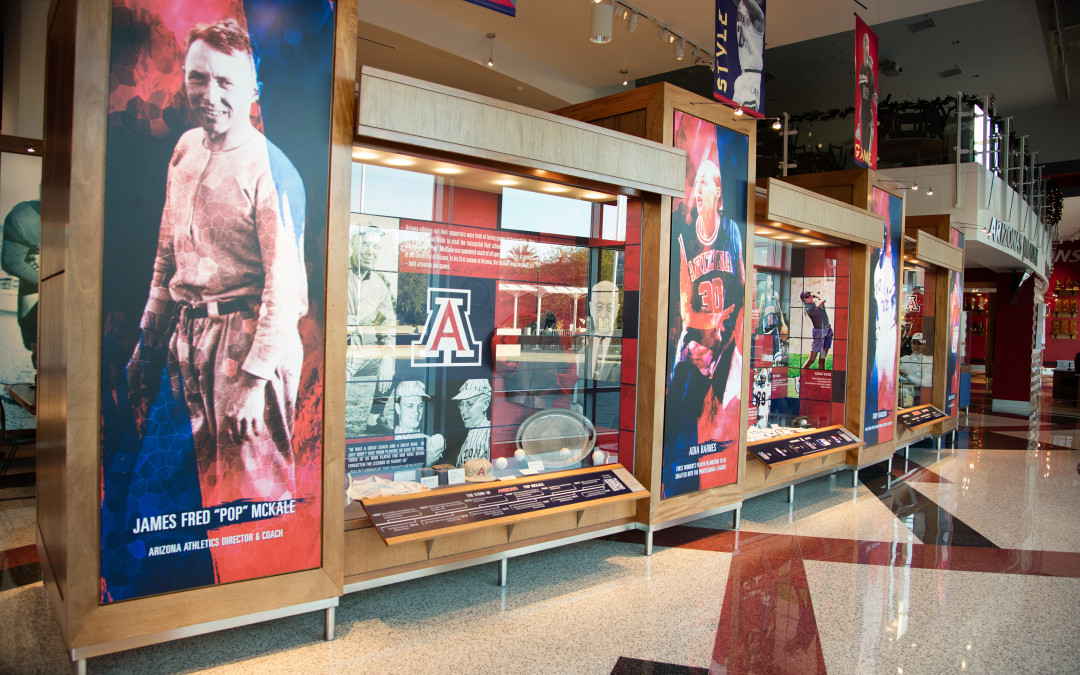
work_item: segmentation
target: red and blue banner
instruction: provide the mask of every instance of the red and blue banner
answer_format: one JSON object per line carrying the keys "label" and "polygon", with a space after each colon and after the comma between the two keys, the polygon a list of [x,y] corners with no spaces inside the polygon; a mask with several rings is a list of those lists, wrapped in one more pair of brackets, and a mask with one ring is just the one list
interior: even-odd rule
{"label": "red and blue banner", "polygon": [[903,199],[875,187],[872,194],[871,211],[885,218],[882,248],[871,249],[870,262],[872,284],[868,300],[869,304],[867,342],[867,373],[863,439],[869,447],[891,440],[894,436],[899,345],[899,296],[902,266],[901,259],[903,228]]}
{"label": "red and blue banner", "polygon": [[737,482],[738,471],[743,360],[743,337],[748,167],[748,137],[742,134],[677,110],[674,114],[674,147],[686,150],[688,156],[684,197],[672,201],[671,250],[665,410],[662,477],[662,499]]}
{"label": "red and blue banner", "polygon": [[335,17],[333,4],[319,1],[243,0],[113,0],[103,239],[100,500],[100,603],[106,603],[320,567],[321,562],[325,274],[328,174]]}
{"label": "red and blue banner", "polygon": [[512,17],[516,17],[516,0],[464,0],[466,1],[507,15]]}
{"label": "red and blue banner", "polygon": [[860,166],[877,169],[878,136],[877,132],[878,110],[877,68],[878,64],[878,38],[862,19],[856,15],[856,56],[855,61],[856,83],[856,92],[855,115],[856,121],[854,153],[856,163]]}
{"label": "red and blue banner", "polygon": [[765,0],[717,0],[715,11],[714,73],[713,94],[715,99],[743,109],[747,113],[756,117],[762,117],[764,108],[763,87],[763,59],[765,44]]}

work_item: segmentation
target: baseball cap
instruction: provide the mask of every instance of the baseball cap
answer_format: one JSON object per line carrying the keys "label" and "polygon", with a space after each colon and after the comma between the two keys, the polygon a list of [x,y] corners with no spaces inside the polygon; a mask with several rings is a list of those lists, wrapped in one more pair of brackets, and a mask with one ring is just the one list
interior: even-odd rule
{"label": "baseball cap", "polygon": [[486,482],[495,480],[492,470],[492,463],[486,459],[480,458],[475,458],[464,462],[465,480],[469,482]]}
{"label": "baseball cap", "polygon": [[395,400],[399,400],[401,397],[410,396],[419,396],[429,400],[430,396],[426,394],[425,384],[420,381],[403,381],[398,383],[395,394]]}
{"label": "baseball cap", "polygon": [[490,394],[492,390],[490,382],[485,379],[470,379],[465,382],[458,393],[451,400],[463,400],[475,397],[484,394]]}
{"label": "baseball cap", "polygon": [[924,337],[922,333],[914,333],[911,338],[914,341],[924,342]]}

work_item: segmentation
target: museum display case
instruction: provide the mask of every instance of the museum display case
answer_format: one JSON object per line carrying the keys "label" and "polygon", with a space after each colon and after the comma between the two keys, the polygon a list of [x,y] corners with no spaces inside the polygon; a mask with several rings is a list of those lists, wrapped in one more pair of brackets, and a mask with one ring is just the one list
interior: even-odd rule
{"label": "museum display case", "polygon": [[344,427],[345,524],[344,589],[349,592],[470,565],[497,561],[505,583],[508,559],[529,552],[634,528],[637,503],[651,498],[637,455],[642,373],[640,327],[647,324],[643,266],[645,221],[650,208],[669,208],[671,197],[683,194],[686,152],[568,119],[367,67],[361,70],[357,132],[354,138],[350,219],[330,228],[331,249],[338,251],[332,272],[340,341],[338,382],[345,394],[337,422]]}
{"label": "museum display case", "polygon": [[[900,375],[901,390],[898,407],[902,409],[922,408],[915,427],[903,423],[899,425],[897,447],[906,447],[929,433],[937,436],[957,430],[959,409],[963,407],[965,379],[962,370],[964,237],[961,231],[953,226],[949,214],[909,216],[905,221],[904,299],[904,318],[901,323]],[[931,420],[928,416],[928,406],[941,413],[942,418]],[[967,399],[970,400],[970,378],[967,378]]]}

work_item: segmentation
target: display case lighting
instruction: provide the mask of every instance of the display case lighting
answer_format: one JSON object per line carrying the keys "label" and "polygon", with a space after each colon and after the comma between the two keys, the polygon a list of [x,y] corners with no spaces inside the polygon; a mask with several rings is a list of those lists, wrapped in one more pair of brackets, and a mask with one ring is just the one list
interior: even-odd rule
{"label": "display case lighting", "polygon": [[366,150],[354,150],[353,155],[353,160],[372,160],[378,158],[378,154],[374,152]]}
{"label": "display case lighting", "polygon": [[393,166],[412,166],[415,162],[414,160],[401,157],[391,157],[393,158],[386,159],[383,163]]}
{"label": "display case lighting", "polygon": [[605,200],[610,198],[610,195],[602,193],[594,192],[587,192],[582,195],[583,198],[591,200]]}
{"label": "display case lighting", "polygon": [[447,166],[435,168],[433,172],[446,175],[460,174],[463,170],[457,167]]}
{"label": "display case lighting", "polygon": [[785,235],[775,234],[777,235],[773,235],[773,238],[781,240],[789,239],[790,237],[789,235]]}
{"label": "display case lighting", "polygon": [[568,188],[563,186],[555,185],[549,185],[542,187],[543,191],[551,193],[560,193],[567,192]]}
{"label": "display case lighting", "polygon": [[494,185],[505,186],[513,186],[518,184],[518,181],[510,179],[500,179],[494,181]]}

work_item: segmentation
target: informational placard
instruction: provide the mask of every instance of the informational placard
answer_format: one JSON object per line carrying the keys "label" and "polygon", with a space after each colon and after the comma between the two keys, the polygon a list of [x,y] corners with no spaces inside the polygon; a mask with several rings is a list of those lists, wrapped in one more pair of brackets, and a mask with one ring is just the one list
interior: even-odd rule
{"label": "informational placard", "polygon": [[626,469],[617,465],[601,469],[591,469],[555,474],[539,479],[520,479],[515,483],[500,481],[451,490],[442,490],[420,496],[365,499],[362,504],[386,544],[427,539],[487,525],[496,520],[512,521],[549,513],[575,509],[601,501],[613,501],[647,496],[648,492]]}
{"label": "informational placard", "polygon": [[802,460],[809,456],[831,453],[862,445],[862,440],[841,425],[810,431],[806,433],[779,437],[747,444],[747,449],[766,465],[773,466]]}
{"label": "informational placard", "polygon": [[913,429],[924,426],[949,417],[946,413],[938,409],[931,405],[926,405],[897,411],[897,422],[901,424],[909,429]]}
{"label": "informational placard", "polygon": [[107,144],[105,160],[101,326],[100,545],[99,563],[101,604],[320,567],[322,516],[325,269],[335,12],[333,2],[267,0],[112,0]]}
{"label": "informational placard", "polygon": [[667,365],[663,448],[662,499],[733,483],[737,481],[743,359],[742,338],[744,307],[748,158],[747,136],[677,110],[674,114],[674,147],[688,151],[684,198],[672,200]]}

